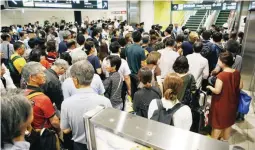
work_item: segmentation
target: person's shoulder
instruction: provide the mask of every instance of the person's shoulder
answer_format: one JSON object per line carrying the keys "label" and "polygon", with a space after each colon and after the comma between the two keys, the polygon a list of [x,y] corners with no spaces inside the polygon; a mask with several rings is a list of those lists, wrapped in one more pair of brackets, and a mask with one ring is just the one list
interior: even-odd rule
{"label": "person's shoulder", "polygon": [[107,104],[105,103],[110,103],[110,100],[104,96],[96,94],[93,96],[93,98],[95,101],[94,100],[95,104],[97,102],[99,104],[103,103]]}
{"label": "person's shoulder", "polygon": [[186,114],[191,112],[191,110],[189,106],[185,105],[182,104],[182,106],[177,112],[179,111],[181,114]]}

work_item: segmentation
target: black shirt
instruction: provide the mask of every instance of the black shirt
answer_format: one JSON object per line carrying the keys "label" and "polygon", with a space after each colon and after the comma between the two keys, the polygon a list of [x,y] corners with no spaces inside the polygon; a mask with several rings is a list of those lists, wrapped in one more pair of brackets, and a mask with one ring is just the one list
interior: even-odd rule
{"label": "black shirt", "polygon": [[46,77],[46,82],[42,87],[43,90],[45,94],[46,95],[50,98],[52,103],[56,103],[55,104],[59,111],[61,109],[61,105],[63,101],[64,97],[63,96],[62,88],[61,87],[61,83],[57,74],[54,70],[50,69],[49,69],[45,71]]}
{"label": "black shirt", "polygon": [[134,95],[133,103],[133,107],[134,111],[138,114],[136,115],[147,118],[148,116],[148,111],[150,103],[153,99],[161,99],[162,97],[162,95],[160,89],[157,87],[144,88],[146,87],[139,89]]}

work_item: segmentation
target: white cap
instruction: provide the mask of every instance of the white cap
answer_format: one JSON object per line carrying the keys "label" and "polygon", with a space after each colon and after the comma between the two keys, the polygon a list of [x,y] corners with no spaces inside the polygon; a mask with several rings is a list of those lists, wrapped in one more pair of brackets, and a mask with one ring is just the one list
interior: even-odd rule
{"label": "white cap", "polygon": [[223,26],[223,28],[228,28],[228,23],[224,23]]}

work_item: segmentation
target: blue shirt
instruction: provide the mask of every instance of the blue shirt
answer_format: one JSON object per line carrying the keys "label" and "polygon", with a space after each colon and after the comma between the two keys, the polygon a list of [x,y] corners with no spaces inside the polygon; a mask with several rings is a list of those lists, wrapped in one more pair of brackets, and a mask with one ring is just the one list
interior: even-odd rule
{"label": "blue shirt", "polygon": [[128,47],[127,48],[125,52],[126,53],[127,61],[131,71],[131,74],[137,74],[139,70],[141,67],[141,62],[145,60],[146,59],[145,54],[145,52],[140,45],[136,44],[133,44]]}
{"label": "blue shirt", "polygon": [[87,112],[91,110],[96,108],[98,105],[102,105],[105,107],[112,107],[110,100],[103,96],[96,94],[93,89],[89,88],[83,88],[81,89],[77,89],[77,93],[72,96],[68,98],[62,103],[61,112],[61,120],[60,125],[61,129],[69,129],[69,127],[72,131],[72,139],[73,141],[78,143],[85,144],[87,143],[85,135],[84,122],[83,115]]}
{"label": "blue shirt", "polygon": [[189,42],[190,41],[186,41],[182,43],[183,55],[186,56],[193,53],[193,43]]}
{"label": "blue shirt", "polygon": [[65,41],[61,41],[59,44],[59,46],[58,53],[62,53],[67,51],[68,49]]}
{"label": "blue shirt", "polygon": [[88,56],[87,58],[90,63],[91,63],[94,68],[95,74],[96,72],[97,74],[96,69],[101,68],[101,66],[100,61],[98,57],[94,55],[90,55],[92,56]]}

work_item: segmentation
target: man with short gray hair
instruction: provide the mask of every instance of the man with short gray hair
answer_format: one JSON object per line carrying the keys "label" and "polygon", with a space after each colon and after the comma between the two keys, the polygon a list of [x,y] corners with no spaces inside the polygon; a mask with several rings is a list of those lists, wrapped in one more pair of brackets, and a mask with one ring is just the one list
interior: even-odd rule
{"label": "man with short gray hair", "polygon": [[58,54],[59,52],[60,54],[67,51],[68,47],[67,49],[67,42],[70,38],[71,40],[71,32],[67,30],[63,32],[63,42],[62,40],[59,44]]}
{"label": "man with short gray hair", "polygon": [[59,79],[59,76],[64,74],[68,68],[69,67],[68,62],[62,59],[57,59],[51,67],[50,69],[46,70],[45,69],[46,78],[46,82],[42,87],[44,91],[45,94],[51,99],[52,103],[54,103],[58,110],[60,110],[61,106],[61,104],[64,98],[63,99],[63,94],[61,86],[61,83]]}
{"label": "man with short gray hair", "polygon": [[64,134],[68,134],[68,133],[72,132],[72,139],[74,142],[74,150],[86,150],[87,148],[86,146],[87,142],[86,140],[83,119],[83,114],[90,110],[94,109],[97,105],[102,105],[106,107],[112,107],[110,100],[103,96],[99,95],[96,93],[94,91],[90,86],[91,83],[94,75],[94,69],[92,65],[86,60],[81,61],[77,62],[72,66],[71,70],[71,74],[73,82],[77,90],[75,94],[68,98],[63,101],[61,109],[61,130],[62,128]]}

